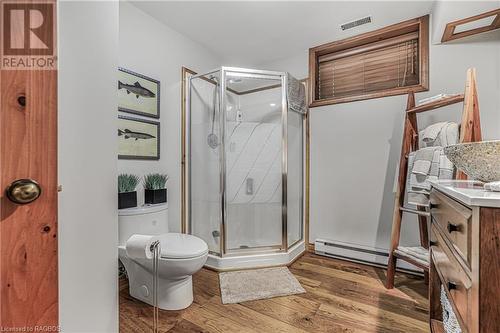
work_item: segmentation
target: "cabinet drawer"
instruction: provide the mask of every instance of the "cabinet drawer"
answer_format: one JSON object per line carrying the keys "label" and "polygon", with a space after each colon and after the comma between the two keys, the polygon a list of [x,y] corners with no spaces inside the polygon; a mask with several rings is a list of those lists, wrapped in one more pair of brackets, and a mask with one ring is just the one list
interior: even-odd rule
{"label": "cabinet drawer", "polygon": [[434,225],[431,228],[431,258],[440,276],[441,283],[449,293],[451,297],[450,301],[454,304],[455,313],[463,325],[469,329],[471,321],[470,315],[471,313],[470,305],[472,296],[471,291],[472,284],[470,278],[456,259],[450,249],[445,242],[443,237]]}
{"label": "cabinet drawer", "polygon": [[472,210],[435,190],[431,191],[431,208],[432,222],[438,224],[444,236],[450,243],[467,264],[470,269],[471,261],[471,232]]}

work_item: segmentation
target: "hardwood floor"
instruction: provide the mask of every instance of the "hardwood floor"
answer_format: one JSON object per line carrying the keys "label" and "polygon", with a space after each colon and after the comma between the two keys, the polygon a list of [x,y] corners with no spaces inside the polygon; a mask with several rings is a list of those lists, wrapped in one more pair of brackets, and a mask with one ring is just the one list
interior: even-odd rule
{"label": "hardwood floor", "polygon": [[[307,253],[290,267],[291,272],[296,276],[307,292],[303,294],[227,305],[221,303],[217,273],[204,268],[194,276],[194,303],[187,309],[179,311],[160,311],[160,332],[315,332],[365,332],[382,333],[397,332],[414,333],[429,332],[428,321],[427,288],[422,278],[397,272],[395,279],[395,289],[386,290],[384,286],[385,270],[368,266],[323,257]],[[124,277],[120,281],[120,332],[152,332],[152,307],[134,299],[128,295],[128,281]]]}

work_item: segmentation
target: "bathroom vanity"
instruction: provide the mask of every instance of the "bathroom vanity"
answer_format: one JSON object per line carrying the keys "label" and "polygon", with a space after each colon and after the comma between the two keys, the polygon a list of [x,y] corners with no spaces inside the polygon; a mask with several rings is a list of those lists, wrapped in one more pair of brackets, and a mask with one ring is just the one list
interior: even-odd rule
{"label": "bathroom vanity", "polygon": [[[479,183],[471,181],[432,181],[431,202],[430,263],[430,308],[430,325],[433,333],[445,332],[447,311],[452,311],[456,318],[456,324],[460,326],[461,332],[500,332],[500,257],[500,192],[485,191]],[[447,308],[443,310],[442,302],[444,297]]]}

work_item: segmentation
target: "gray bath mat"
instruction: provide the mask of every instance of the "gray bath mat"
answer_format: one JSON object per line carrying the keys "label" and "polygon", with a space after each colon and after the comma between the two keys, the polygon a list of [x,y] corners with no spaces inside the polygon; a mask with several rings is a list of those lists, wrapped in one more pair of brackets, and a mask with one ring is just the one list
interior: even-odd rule
{"label": "gray bath mat", "polygon": [[222,302],[224,304],[237,303],[254,300],[271,298],[281,296],[304,293],[306,292],[287,267],[278,267],[274,268],[257,269],[227,272],[219,273],[219,277]]}

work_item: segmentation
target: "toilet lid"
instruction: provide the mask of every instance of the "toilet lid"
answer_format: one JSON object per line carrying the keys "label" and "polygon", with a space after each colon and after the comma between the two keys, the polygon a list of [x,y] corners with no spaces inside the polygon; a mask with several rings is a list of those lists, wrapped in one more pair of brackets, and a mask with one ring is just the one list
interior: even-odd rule
{"label": "toilet lid", "polygon": [[208,251],[208,247],[206,243],[201,239],[192,235],[177,233],[167,233],[159,236],[160,240],[161,248],[161,257],[166,258],[179,259],[183,259],[197,257],[206,254]]}

